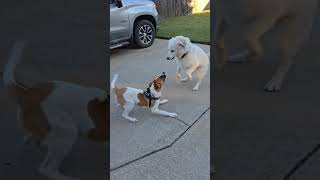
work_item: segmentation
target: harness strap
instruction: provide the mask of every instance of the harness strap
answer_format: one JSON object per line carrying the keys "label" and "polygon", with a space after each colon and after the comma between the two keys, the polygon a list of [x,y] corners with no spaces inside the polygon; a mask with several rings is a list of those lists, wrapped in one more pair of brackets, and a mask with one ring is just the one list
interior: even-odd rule
{"label": "harness strap", "polygon": [[149,90],[148,88],[148,90],[144,92],[144,96],[149,100],[148,106],[150,109],[151,105],[151,101],[154,100],[158,100],[162,97],[154,97],[154,96]]}
{"label": "harness strap", "polygon": [[189,53],[187,52],[183,54],[180,59],[182,59]]}

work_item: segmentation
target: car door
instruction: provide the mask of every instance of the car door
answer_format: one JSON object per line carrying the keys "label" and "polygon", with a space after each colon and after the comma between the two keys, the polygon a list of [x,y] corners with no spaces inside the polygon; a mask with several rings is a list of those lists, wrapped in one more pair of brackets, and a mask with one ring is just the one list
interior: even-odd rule
{"label": "car door", "polygon": [[130,31],[130,27],[128,13],[126,6],[118,7],[115,0],[110,0],[110,38],[111,44],[124,40],[129,39]]}

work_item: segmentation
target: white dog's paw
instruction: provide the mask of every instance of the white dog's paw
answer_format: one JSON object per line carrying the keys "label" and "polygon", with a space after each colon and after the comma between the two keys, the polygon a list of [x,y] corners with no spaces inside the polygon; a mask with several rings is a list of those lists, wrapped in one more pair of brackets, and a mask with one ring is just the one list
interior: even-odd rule
{"label": "white dog's paw", "polygon": [[169,116],[174,118],[178,116],[176,113],[170,113]]}
{"label": "white dog's paw", "polygon": [[128,119],[129,121],[135,123],[133,122],[137,122],[139,121],[135,118],[132,118]]}
{"label": "white dog's paw", "polygon": [[247,63],[251,61],[249,59],[248,61],[248,56],[251,54],[247,51],[242,51],[242,52],[229,56],[226,60],[226,62],[231,63]]}
{"label": "white dog's paw", "polygon": [[188,78],[184,78],[180,79],[180,82],[186,82],[190,80],[190,78],[186,77]]}
{"label": "white dog's paw", "polygon": [[280,91],[282,85],[282,81],[275,79],[270,80],[266,85],[265,84],[264,90],[270,92]]}
{"label": "white dog's paw", "polygon": [[197,86],[196,86],[191,90],[196,91],[198,91],[199,87]]}

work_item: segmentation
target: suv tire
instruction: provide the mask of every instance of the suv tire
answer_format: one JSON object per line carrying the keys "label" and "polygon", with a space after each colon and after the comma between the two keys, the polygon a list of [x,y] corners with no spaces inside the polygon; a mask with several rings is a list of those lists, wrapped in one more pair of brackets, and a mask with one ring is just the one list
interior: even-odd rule
{"label": "suv tire", "polygon": [[145,48],[149,47],[153,44],[155,37],[155,28],[153,24],[148,20],[144,19],[140,20],[139,20],[135,23],[133,31],[133,43],[134,47],[139,48]]}

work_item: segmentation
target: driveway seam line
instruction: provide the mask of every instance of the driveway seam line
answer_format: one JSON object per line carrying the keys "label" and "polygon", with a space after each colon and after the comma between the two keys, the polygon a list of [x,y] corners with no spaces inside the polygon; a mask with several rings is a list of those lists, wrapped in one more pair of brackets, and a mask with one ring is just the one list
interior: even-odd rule
{"label": "driveway seam line", "polygon": [[294,174],[296,172],[306,163],[308,159],[309,159],[316,153],[320,150],[320,143],[318,144],[310,151],[305,155],[296,163],[294,165],[286,174],[283,179],[283,180],[287,180],[291,178]]}
{"label": "driveway seam line", "polygon": [[193,123],[186,128],[186,130],[184,130],[176,139],[175,138],[173,142],[168,145],[150,152],[142,156],[127,162],[114,168],[111,168],[110,171],[111,172],[121,168],[128,165],[132,163],[140,160],[146,157],[161,151],[171,147],[173,145],[188,131],[191,127],[201,119],[203,115],[207,113],[210,109],[210,107],[208,107]]}
{"label": "driveway seam line", "polygon": [[187,126],[191,126],[182,120],[178,118],[172,118],[182,123]]}

